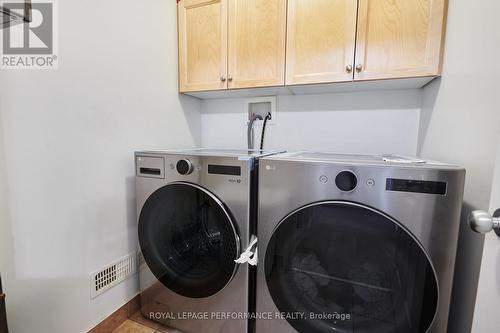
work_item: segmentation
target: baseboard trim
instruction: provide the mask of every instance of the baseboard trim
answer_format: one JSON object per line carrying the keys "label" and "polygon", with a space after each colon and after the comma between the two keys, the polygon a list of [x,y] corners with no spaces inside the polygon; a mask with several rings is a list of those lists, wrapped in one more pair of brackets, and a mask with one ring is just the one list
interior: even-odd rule
{"label": "baseboard trim", "polygon": [[135,297],[114,312],[93,328],[87,333],[110,333],[114,330],[129,318],[135,313],[140,310],[140,296],[136,295]]}

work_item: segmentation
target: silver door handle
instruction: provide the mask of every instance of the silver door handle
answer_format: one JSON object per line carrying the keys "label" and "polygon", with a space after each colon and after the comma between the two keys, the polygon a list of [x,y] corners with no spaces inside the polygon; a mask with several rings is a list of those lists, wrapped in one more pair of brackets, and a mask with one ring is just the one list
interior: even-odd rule
{"label": "silver door handle", "polygon": [[471,212],[468,218],[469,224],[473,231],[484,234],[488,233],[493,230],[500,238],[500,208],[491,216],[487,211],[478,210]]}

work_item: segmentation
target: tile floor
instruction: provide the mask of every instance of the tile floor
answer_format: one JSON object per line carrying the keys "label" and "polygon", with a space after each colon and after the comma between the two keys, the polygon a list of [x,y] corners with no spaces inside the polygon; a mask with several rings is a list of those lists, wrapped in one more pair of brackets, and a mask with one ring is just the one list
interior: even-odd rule
{"label": "tile floor", "polygon": [[111,333],[183,333],[179,331],[166,327],[159,324],[148,319],[144,318],[140,312],[136,312],[135,314],[118,327]]}

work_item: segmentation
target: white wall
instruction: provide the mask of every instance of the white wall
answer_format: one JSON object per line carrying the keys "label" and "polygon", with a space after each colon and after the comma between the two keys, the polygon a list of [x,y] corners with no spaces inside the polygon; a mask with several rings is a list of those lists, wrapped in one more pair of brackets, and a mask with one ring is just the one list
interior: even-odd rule
{"label": "white wall", "polygon": [[137,293],[137,279],[130,279],[91,301],[89,297],[88,274],[137,248],[134,185],[133,150],[140,149],[191,147],[200,144],[199,100],[177,95],[176,6],[175,1],[155,0],[139,3],[130,0],[88,1],[66,0],[59,2],[59,69],[54,71],[1,71],[0,76],[0,267],[7,296],[8,317],[11,331],[16,333],[39,332],[56,333],[85,332]]}
{"label": "white wall", "polygon": [[[413,90],[361,92],[313,95],[286,95],[277,97],[277,111],[276,124],[266,128],[265,149],[305,150],[358,153],[392,153],[412,155],[416,154],[421,95],[419,90]],[[246,136],[245,115],[247,98],[223,99],[204,100],[202,104],[202,145],[206,147],[225,147],[229,148],[246,147]],[[255,129],[256,147],[260,141],[261,124]]]}
{"label": "white wall", "polygon": [[465,196],[466,201],[479,207],[488,208],[498,134],[500,130],[500,97],[498,93],[498,74],[500,74],[500,63],[494,60],[500,53],[500,45],[491,41],[500,39],[500,22],[494,13],[500,11],[500,2],[492,0],[462,1],[450,1],[443,73],[442,78],[432,82],[423,89],[423,101],[422,118],[419,140],[419,150],[421,155],[456,163],[466,167],[468,172]]}
{"label": "white wall", "polygon": [[[423,156],[460,164],[467,169],[465,201],[458,248],[449,331],[455,333],[470,332],[483,245],[483,237],[472,232],[468,226],[465,218],[471,209],[488,209],[490,197],[494,165],[500,129],[500,100],[497,80],[500,74],[500,64],[497,60],[500,53],[500,24],[498,17],[500,10],[500,2],[493,0],[481,0],[475,1],[458,0],[449,2],[449,7],[444,65],[442,78],[425,87],[419,139],[419,150]],[[491,327],[489,331],[481,330],[476,332],[497,332],[499,327]]]}
{"label": "white wall", "polygon": [[[136,280],[132,279],[112,289],[93,301],[89,300],[88,273],[135,249],[136,241],[132,153],[135,149],[202,146],[245,147],[244,99],[200,101],[176,95],[175,1],[154,0],[139,4],[130,0],[88,1],[66,0],[59,2],[59,69],[55,71],[0,71],[0,268],[8,298],[9,323],[13,332],[84,332],[128,300],[137,290]],[[498,54],[499,24],[496,14],[500,11],[500,3],[492,0],[466,1],[450,1],[444,73],[441,80],[435,81],[423,90],[423,109],[420,90],[369,92],[301,96],[279,96],[277,124],[268,128],[266,148],[306,149],[344,152],[420,154],[436,159],[459,163],[468,169],[466,199],[475,206],[487,209],[497,141],[492,138],[500,129],[500,115],[496,80],[500,64],[493,55]],[[473,279],[463,279],[456,284],[475,293]],[[456,310],[451,322],[460,323],[470,312]],[[467,331],[467,324],[452,332]]]}

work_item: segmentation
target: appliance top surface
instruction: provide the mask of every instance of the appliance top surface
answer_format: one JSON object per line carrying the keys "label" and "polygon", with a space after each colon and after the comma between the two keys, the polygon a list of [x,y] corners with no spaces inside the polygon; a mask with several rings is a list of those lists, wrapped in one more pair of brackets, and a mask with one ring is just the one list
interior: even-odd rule
{"label": "appliance top surface", "polygon": [[241,159],[259,158],[275,154],[282,153],[283,151],[247,150],[249,149],[222,149],[200,148],[195,148],[193,149],[165,150],[151,151],[140,151],[136,152],[136,155],[144,154],[148,154],[173,155],[180,155],[203,156],[230,157]]}
{"label": "appliance top surface", "polygon": [[300,151],[302,152],[282,153],[271,156],[265,157],[266,160],[299,161],[298,162],[334,163],[345,164],[365,165],[388,166],[407,167],[412,168],[426,168],[449,169],[457,170],[462,168],[458,166],[420,158],[388,154],[384,155],[345,154],[322,152],[310,152]]}

